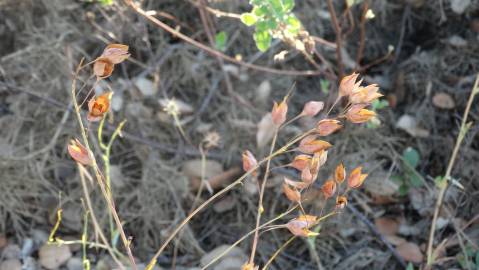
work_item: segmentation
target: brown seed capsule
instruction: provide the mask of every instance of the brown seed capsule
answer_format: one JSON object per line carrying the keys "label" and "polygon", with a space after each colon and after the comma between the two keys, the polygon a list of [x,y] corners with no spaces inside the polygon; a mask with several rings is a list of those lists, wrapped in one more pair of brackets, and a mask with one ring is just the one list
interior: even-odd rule
{"label": "brown seed capsule", "polygon": [[[247,172],[256,167],[258,163],[256,159],[252,153],[248,150],[245,150],[242,155],[243,169],[243,170]],[[257,172],[255,171],[252,173],[254,177],[255,176]]]}
{"label": "brown seed capsule", "polygon": [[356,84],[356,81],[359,75],[358,73],[353,73],[353,74],[346,76],[340,81],[339,90],[339,95],[340,97],[344,96],[348,96],[355,88],[359,86],[359,85]]}
{"label": "brown seed capsule", "polygon": [[130,55],[128,52],[128,48],[130,48],[126,45],[120,44],[109,44],[104,50],[101,56],[102,57],[107,58],[110,62],[114,64],[118,64],[122,62],[127,59]]}
{"label": "brown seed capsule", "polygon": [[363,123],[368,121],[372,118],[376,116],[376,113],[373,111],[365,109],[363,108],[367,105],[365,104],[355,104],[347,111],[346,116],[346,117],[350,122],[355,123]]}
{"label": "brown seed capsule", "polygon": [[311,154],[325,150],[329,149],[332,145],[329,142],[321,140],[317,140],[315,135],[310,135],[301,140],[299,144],[298,150],[304,153]]}
{"label": "brown seed capsule", "polygon": [[113,92],[107,92],[91,99],[88,103],[89,112],[87,116],[87,120],[93,122],[101,120],[104,116],[109,110],[110,106],[110,102]]}
{"label": "brown seed capsule", "polygon": [[348,187],[351,188],[356,188],[360,187],[368,175],[367,174],[363,174],[361,173],[362,167],[358,167],[351,171],[351,173],[348,178]]}
{"label": "brown seed capsule", "polygon": [[299,154],[301,155],[297,155],[291,163],[290,166],[296,169],[301,171],[302,170],[308,165],[311,160],[311,156],[307,155]]}
{"label": "brown seed capsule", "polygon": [[336,182],[341,183],[345,180],[346,173],[345,168],[343,164],[344,163],[341,163],[336,167],[335,172],[334,178]]}
{"label": "brown seed capsule", "polygon": [[93,69],[94,74],[100,79],[103,79],[109,77],[112,73],[114,69],[114,65],[109,59],[104,57],[96,58]]}
{"label": "brown seed capsule", "polygon": [[372,84],[365,87],[359,87],[351,92],[349,96],[349,100],[352,104],[369,103],[370,103],[378,98],[383,96],[382,94],[378,92],[379,88],[376,84]]}
{"label": "brown seed capsule", "polygon": [[341,122],[337,120],[331,119],[325,119],[320,121],[319,121],[316,129],[318,134],[321,136],[327,136],[333,133],[342,127]]}
{"label": "brown seed capsule", "polygon": [[317,217],[316,216],[308,215],[302,215],[290,221],[286,224],[286,226],[291,233],[296,236],[309,237],[318,235],[318,233],[313,232],[308,229],[315,225],[317,221]]}
{"label": "brown seed capsule", "polygon": [[273,123],[277,126],[279,126],[283,124],[286,120],[286,118],[288,107],[286,103],[286,101],[282,101],[282,102],[278,104],[279,103],[274,102],[274,105],[272,111],[272,117]]}
{"label": "brown seed capsule", "polygon": [[288,199],[289,200],[292,202],[300,202],[301,200],[301,195],[299,191],[293,187],[293,188],[288,185],[287,183],[283,183],[283,192]]}
{"label": "brown seed capsule", "polygon": [[89,154],[89,151],[82,145],[78,139],[74,139],[76,140],[71,140],[70,144],[66,147],[71,157],[77,162],[85,166],[92,165],[92,160]]}
{"label": "brown seed capsule", "polygon": [[335,194],[336,190],[336,182],[332,180],[329,180],[325,182],[322,187],[322,192],[326,199],[330,198],[331,197]]}
{"label": "brown seed capsule", "polygon": [[336,200],[336,208],[338,209],[342,209],[346,206],[348,201],[347,202],[347,197],[345,196],[338,196]]}

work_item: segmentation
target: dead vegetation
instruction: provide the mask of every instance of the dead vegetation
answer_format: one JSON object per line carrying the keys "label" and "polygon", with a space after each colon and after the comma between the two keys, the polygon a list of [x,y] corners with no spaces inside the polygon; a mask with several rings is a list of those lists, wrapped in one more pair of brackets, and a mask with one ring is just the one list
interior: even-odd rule
{"label": "dead vegetation", "polygon": [[[323,81],[329,81],[329,88],[337,83],[324,76],[288,76],[250,69],[227,62],[222,64],[214,57],[163,31],[134,12],[120,0],[109,6],[89,2],[65,1],[11,1],[0,2],[0,231],[1,269],[17,269],[19,258],[24,267],[35,265],[42,252],[37,252],[48,238],[59,204],[65,210],[59,233],[65,239],[79,239],[83,229],[82,188],[75,164],[68,156],[66,146],[77,131],[69,95],[71,82],[78,59],[93,60],[108,43],[119,41],[130,45],[131,59],[116,69],[109,84],[115,92],[112,102],[115,123],[127,118],[123,136],[112,149],[112,184],[118,209],[139,261],[145,263],[187,214],[196,196],[192,183],[202,176],[185,172],[185,167],[202,158],[198,146],[211,131],[220,134],[220,145],[208,153],[207,178],[220,177],[225,183],[235,179],[232,172],[239,166],[242,149],[255,148],[259,156],[267,155],[268,146],[257,147],[258,123],[275,100],[280,101],[295,81],[296,89],[289,105],[292,112],[299,113],[305,101],[313,99],[333,102],[335,97]],[[380,110],[381,125],[376,128],[346,126],[346,131],[334,138],[330,156],[344,158],[327,164],[319,179],[325,179],[340,160],[350,167],[364,163],[370,176],[363,190],[352,193],[349,208],[342,215],[329,219],[321,229],[321,234],[313,243],[307,239],[294,241],[277,257],[271,268],[278,269],[404,269],[400,259],[420,264],[426,260],[426,246],[437,193],[434,178],[445,173],[462,117],[479,65],[478,26],[479,2],[472,0],[463,10],[456,1],[368,1],[376,17],[365,24],[365,45],[360,64],[367,83],[379,83],[391,106]],[[446,191],[444,209],[439,215],[434,245],[442,247],[436,269],[473,269],[479,241],[477,214],[479,145],[478,108],[476,100],[468,117],[473,123],[465,138],[452,173],[455,183]],[[235,188],[193,219],[177,244],[176,269],[196,269],[208,253],[224,244],[230,244],[254,228],[257,203],[256,184],[247,182],[240,188]],[[242,55],[243,61],[282,70],[315,70],[300,54],[289,52],[283,62],[274,62],[274,55],[288,48],[279,42],[263,55],[256,49],[250,30],[234,18],[211,16],[215,32],[227,31],[226,55]],[[209,44],[194,1],[143,1],[143,9],[156,11],[156,17],[202,43]],[[335,34],[325,1],[297,1],[295,13],[312,35],[332,42],[333,46],[317,43],[317,49],[333,70],[336,64]],[[354,32],[346,14],[340,19],[344,35],[342,57],[345,70],[350,71],[357,66],[361,4],[352,7]],[[269,220],[289,207],[281,192],[282,176],[292,172],[279,168],[273,170],[265,200],[270,207],[263,215]],[[403,197],[394,176],[405,175],[403,150],[413,147],[420,155],[416,170],[423,185],[410,187]],[[259,242],[257,258],[264,263],[290,236],[274,231]],[[237,1],[210,1],[208,5],[221,11],[239,13],[249,10],[249,5]],[[192,143],[185,141],[174,120],[164,109],[172,98],[182,102],[179,122]],[[92,202],[103,225],[108,223],[100,191],[90,186]],[[111,260],[104,251],[91,249],[90,257],[97,269],[111,269]],[[304,121],[287,128],[278,141],[282,144],[309,125]],[[228,259],[244,263],[251,243],[245,241]],[[171,246],[160,258],[160,266],[170,270],[175,251]],[[226,258],[215,269],[234,269]],[[81,257],[81,250],[71,247],[73,261]],[[344,5],[336,4],[338,16],[343,16]],[[312,189],[309,196],[317,198],[319,190]],[[272,162],[272,167],[283,164],[284,159]],[[405,125],[397,122],[405,116],[409,117]],[[206,190],[200,201],[211,196]],[[110,133],[115,127],[107,122]]]}

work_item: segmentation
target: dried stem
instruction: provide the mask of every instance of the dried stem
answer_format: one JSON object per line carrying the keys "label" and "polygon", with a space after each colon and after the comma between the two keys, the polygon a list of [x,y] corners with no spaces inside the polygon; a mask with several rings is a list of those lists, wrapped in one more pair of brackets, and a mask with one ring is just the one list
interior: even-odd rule
{"label": "dried stem", "polygon": [[327,0],[328,7],[332,22],[336,35],[336,50],[338,70],[338,76],[341,80],[344,74],[344,69],[342,61],[342,51],[341,53],[342,45],[342,37],[341,28],[339,25],[338,21],[334,7],[332,0]]}
{"label": "dried stem", "polygon": [[[133,270],[137,270],[137,268],[129,243],[118,215],[113,201],[111,197],[109,196],[99,169],[96,159],[92,156],[92,164],[94,172],[102,193],[112,214],[117,226],[120,233],[121,238],[128,255]],[[72,99],[75,111],[80,128],[81,133],[84,145],[90,152],[91,149],[80,112],[80,108],[76,96],[76,79],[82,63],[83,58],[77,69],[72,84],[71,89]]]}
{"label": "dried stem", "polygon": [[475,96],[479,91],[479,73],[477,76],[466,106],[463,116],[458,136],[457,136],[455,145],[447,167],[446,172],[444,176],[444,183],[440,187],[439,194],[436,203],[433,218],[430,229],[429,238],[427,249],[427,263],[430,267],[434,263],[435,259],[435,255],[433,251],[434,234],[435,234],[437,220],[443,201],[444,196],[448,186],[448,182],[462,142],[469,128],[469,124],[467,124],[467,120],[470,110],[472,104]]}

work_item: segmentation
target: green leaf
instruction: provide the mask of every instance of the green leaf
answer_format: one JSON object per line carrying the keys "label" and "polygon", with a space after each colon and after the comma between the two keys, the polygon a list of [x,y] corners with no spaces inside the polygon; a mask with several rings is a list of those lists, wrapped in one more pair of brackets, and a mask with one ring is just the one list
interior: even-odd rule
{"label": "green leaf", "polygon": [[406,162],[411,168],[415,169],[418,165],[420,157],[418,151],[411,147],[407,147],[403,152],[403,156],[404,162]]}
{"label": "green leaf", "polygon": [[404,182],[404,178],[400,175],[394,175],[389,178],[394,182],[399,185],[402,185]]}
{"label": "green leaf", "polygon": [[222,31],[215,35],[215,45],[218,50],[224,51],[226,50],[226,46],[227,36],[226,32]]}
{"label": "green leaf", "polygon": [[258,17],[262,17],[267,15],[268,14],[268,10],[267,7],[263,6],[255,6],[252,11],[252,13]]}
{"label": "green leaf", "polygon": [[268,50],[271,44],[271,40],[272,40],[271,36],[268,31],[256,31],[254,34],[254,39],[256,43],[257,48],[261,51],[264,52]]}
{"label": "green leaf", "polygon": [[285,12],[289,12],[293,9],[295,5],[295,1],[293,0],[283,0],[283,7]]}
{"label": "green leaf", "polygon": [[258,18],[257,18],[255,14],[249,13],[243,13],[240,18],[243,23],[248,26],[250,26],[254,25],[257,21]]}
{"label": "green leaf", "polygon": [[287,21],[288,25],[291,30],[299,30],[301,27],[301,23],[299,19],[294,15],[290,15],[289,17],[288,15]]}
{"label": "green leaf", "polygon": [[375,99],[377,100],[375,100],[371,103],[372,107],[372,108],[374,111],[382,109],[388,106],[389,106],[389,102],[386,100],[385,99],[381,100]]}
{"label": "green leaf", "polygon": [[410,261],[407,266],[406,270],[414,270],[414,267],[412,263]]}
{"label": "green leaf", "polygon": [[110,5],[114,4],[113,3],[113,0],[99,0],[99,1],[101,5],[107,5],[105,6]]}
{"label": "green leaf", "polygon": [[420,176],[415,172],[410,172],[408,176],[409,176],[409,180],[412,186],[418,188],[423,186],[424,184],[421,176]]}
{"label": "green leaf", "polygon": [[283,13],[283,6],[281,0],[268,0],[273,9],[277,14],[278,15],[282,15]]}

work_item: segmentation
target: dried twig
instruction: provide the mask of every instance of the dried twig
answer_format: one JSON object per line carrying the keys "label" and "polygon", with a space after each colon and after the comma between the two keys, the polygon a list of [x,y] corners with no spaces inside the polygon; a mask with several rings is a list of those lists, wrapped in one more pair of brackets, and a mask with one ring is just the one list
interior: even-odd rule
{"label": "dried twig", "polygon": [[342,45],[341,28],[340,28],[336,14],[332,0],[327,0],[328,7],[332,22],[336,35],[336,52],[337,58],[338,72],[338,76],[341,80],[344,74],[344,69],[342,61],[342,51],[341,53]]}
{"label": "dried twig", "polygon": [[442,205],[444,196],[448,186],[448,182],[451,176],[452,170],[454,166],[461,144],[467,132],[470,127],[470,122],[468,125],[467,120],[471,106],[475,96],[479,91],[479,75],[478,73],[467,103],[463,116],[458,136],[457,136],[455,145],[447,167],[443,182],[440,186],[439,194],[436,203],[433,218],[430,229],[429,238],[427,249],[427,263],[430,267],[434,263],[435,259],[435,256],[433,248],[434,236],[436,228],[437,219]]}

